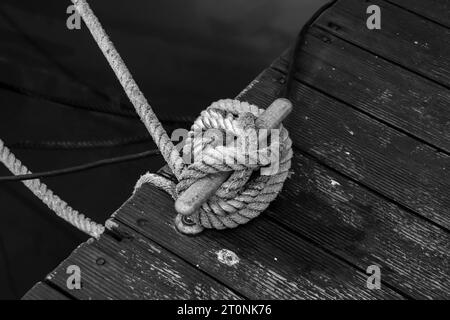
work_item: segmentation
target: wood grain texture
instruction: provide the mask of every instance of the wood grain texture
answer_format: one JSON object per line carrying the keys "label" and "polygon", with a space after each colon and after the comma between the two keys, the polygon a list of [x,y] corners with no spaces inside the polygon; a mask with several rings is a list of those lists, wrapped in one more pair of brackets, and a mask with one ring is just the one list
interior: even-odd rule
{"label": "wood grain texture", "polygon": [[[67,264],[79,264],[83,271],[83,289],[72,293],[78,299],[166,299],[170,298],[335,299],[376,299],[385,298],[450,299],[450,219],[448,209],[450,205],[450,132],[448,56],[441,55],[449,45],[445,39],[438,44],[438,34],[426,37],[426,33],[439,31],[441,36],[447,35],[446,28],[384,1],[373,1],[383,9],[383,29],[365,38],[366,1],[340,0],[334,9],[327,11],[310,31],[300,52],[298,71],[293,88],[294,111],[286,122],[294,143],[292,173],[279,197],[260,218],[236,229],[223,231],[208,230],[194,238],[177,233],[173,221],[176,214],[171,197],[149,185],[144,185],[107,222],[112,231],[100,239],[81,246],[48,277],[49,281],[64,290]],[[242,99],[266,108],[277,96],[285,77],[286,61],[282,56],[246,89]],[[366,289],[366,268],[374,263],[382,269],[382,290]],[[399,42],[395,38],[397,31],[403,37]]]}
{"label": "wood grain texture", "polygon": [[231,291],[178,258],[172,255],[156,244],[136,234],[127,227],[118,227],[121,233],[126,233],[127,237],[120,242],[104,233],[99,241],[90,240],[77,249],[54,271],[46,279],[63,290],[68,291],[66,284],[68,275],[65,271],[69,265],[78,265],[81,270],[82,288],[78,290],[69,290],[70,294],[79,299],[102,299],[136,299],[140,300],[157,299],[204,299],[208,298],[219,299],[238,299],[239,297]]}
{"label": "wood grain texture", "polygon": [[47,284],[44,282],[39,282],[25,294],[22,298],[22,300],[71,300],[67,295],[63,294],[56,290],[52,288]]}
{"label": "wood grain texture", "polygon": [[[303,152],[315,154],[308,149],[300,151],[304,144],[320,141],[325,127],[334,132],[329,136],[337,142],[340,136],[351,137],[343,148],[342,153],[365,149],[377,150],[372,144],[374,139],[383,144],[385,140],[384,131],[401,135],[397,138],[410,139],[414,144],[418,142],[356,112],[352,109],[333,101],[327,102],[327,98],[305,86],[297,84],[295,88],[300,101],[295,102],[296,106],[287,123],[295,145],[301,147],[294,149],[292,173],[279,197],[269,208],[265,214],[282,223],[285,227],[311,239],[317,244],[322,246],[362,269],[372,264],[381,265],[383,272],[383,281],[414,298],[423,299],[445,299],[449,297],[450,287],[450,237],[449,233],[407,211],[340,174],[325,167]],[[249,90],[242,98],[261,107],[266,107],[272,101],[274,92],[279,90],[279,80],[283,75],[273,70],[268,70],[257,78],[258,85]],[[366,171],[365,167],[347,164],[345,167]],[[383,147],[377,157],[390,158]],[[326,119],[333,115],[337,116],[326,123],[317,123],[318,119]],[[353,122],[358,124],[365,130],[356,130],[354,126],[348,127]],[[375,134],[371,129],[375,122],[375,128],[382,126]],[[359,143],[359,147],[351,148],[353,143]],[[324,106],[328,103],[332,103],[329,108]],[[341,128],[342,132],[335,130]]]}
{"label": "wood grain texture", "polygon": [[[256,223],[250,223],[237,229],[224,231],[208,231],[194,237],[187,237],[177,232],[174,227],[173,220],[176,214],[169,196],[149,185],[144,185],[125,205],[114,214],[114,220],[131,227],[146,237],[159,244],[223,283],[231,287],[244,296],[253,299],[350,299],[398,298],[402,297],[386,287],[381,290],[367,290],[366,285],[366,275],[360,271],[353,268],[266,219],[260,217]],[[221,258],[222,253],[231,251],[231,261]]]}
{"label": "wood grain texture", "polygon": [[[326,164],[412,210],[446,228],[450,229],[450,218],[448,211],[450,204],[450,156],[439,151],[383,124],[344,104],[332,99],[321,93],[296,81],[293,94],[294,111],[286,121],[287,126],[295,146],[311,154]],[[259,77],[258,86],[247,92],[243,98],[262,107],[267,106],[281,87],[279,80],[285,76],[274,70],[269,70]]]}
{"label": "wood grain texture", "polygon": [[366,25],[367,16],[366,12],[369,2],[356,0],[340,0],[329,10],[319,18],[316,24],[336,35],[369,51],[379,55],[445,85],[450,87],[450,58],[448,51],[450,44],[450,29],[441,26],[398,7],[381,0],[372,0],[369,4],[376,4],[381,8],[382,16],[381,30],[369,30]]}
{"label": "wood grain texture", "polygon": [[362,269],[366,269],[370,265],[375,264],[381,266],[384,283],[399,289],[410,297],[418,299],[448,299],[450,290],[450,235],[439,228],[417,217],[352,181],[320,164],[315,160],[296,149],[294,153],[292,175],[287,181],[283,191],[264,214],[282,224],[287,228],[312,240],[315,244],[325,248]]}
{"label": "wood grain texture", "polygon": [[[329,34],[328,32],[313,27],[306,38],[298,59],[298,79],[329,95],[334,98],[346,103],[378,119],[427,142],[445,151],[450,153],[450,111],[448,107],[450,103],[450,90],[432,82],[367,52],[361,50],[357,47]],[[274,62],[273,67],[286,71],[287,60],[283,58]]]}
{"label": "wood grain texture", "polygon": [[[381,265],[386,272],[384,281],[416,298],[447,298],[450,291],[449,274],[450,237],[448,233],[341,175],[317,163],[315,160],[296,151],[293,162],[293,174],[279,198],[268,210],[268,215],[283,222],[285,226],[311,238],[317,243],[322,245],[362,268],[374,263]],[[286,121],[295,146],[351,177],[378,190],[388,198],[394,198],[445,227],[449,227],[448,204],[450,190],[448,173],[449,157],[433,148],[370,117],[307,86],[297,82],[294,86],[294,112]],[[280,90],[284,74],[269,68],[257,78],[241,98],[264,108],[268,106]],[[441,203],[437,206],[439,214],[435,216],[435,203]],[[311,64],[299,57],[306,65]],[[377,182],[377,187],[368,181]],[[421,197],[425,192],[429,195]]]}
{"label": "wood grain texture", "polygon": [[390,3],[395,4],[418,14],[445,26],[450,27],[450,2],[447,0],[426,0],[428,1],[420,0],[385,0]]}
{"label": "wood grain texture", "polygon": [[288,228],[311,239],[317,244],[326,248],[332,252],[362,269],[374,264],[381,267],[383,282],[416,299],[448,299],[450,295],[450,235],[442,230],[403,210],[394,204],[379,197],[357,184],[315,162],[314,160],[297,152],[293,160],[293,177],[288,181],[284,190],[277,201],[267,210],[267,215],[281,222]]}

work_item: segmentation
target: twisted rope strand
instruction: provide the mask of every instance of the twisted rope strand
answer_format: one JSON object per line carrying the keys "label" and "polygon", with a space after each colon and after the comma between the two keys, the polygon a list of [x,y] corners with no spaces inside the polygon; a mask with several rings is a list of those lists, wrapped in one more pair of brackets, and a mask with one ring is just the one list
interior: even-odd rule
{"label": "twisted rope strand", "polygon": [[[175,147],[169,138],[166,132],[132,77],[129,71],[96,17],[85,0],[72,0],[78,12],[85,22],[98,45],[102,51],[112,68],[130,100],[135,108],[137,113],[146,127],[162,154],[174,173],[179,176],[184,166],[183,161]],[[104,226],[94,222],[69,206],[49,189],[39,179],[23,180],[23,182],[35,195],[60,217],[82,231],[97,239],[105,230]],[[32,175],[31,171],[18,160],[15,156],[4,144],[0,138],[0,161],[16,176]]]}
{"label": "twisted rope strand", "polygon": [[[162,154],[167,163],[179,182],[175,189],[172,183],[149,174],[140,179],[139,184],[145,182],[151,182],[167,191],[175,197],[197,180],[209,174],[224,171],[234,171],[229,179],[221,187],[214,197],[203,206],[199,213],[192,216],[193,220],[201,227],[222,229],[227,227],[232,228],[246,222],[260,214],[279,193],[287,176],[292,156],[291,143],[286,130],[281,126],[284,147],[280,156],[280,171],[270,177],[262,175],[251,181],[252,171],[266,164],[260,162],[256,165],[248,166],[238,162],[233,165],[223,161],[224,157],[233,158],[236,150],[230,148],[210,147],[206,156],[190,165],[185,164],[182,157],[170,140],[166,132],[146,99],[140,90],[119,54],[95,15],[85,0],[71,0],[90,31],[94,39],[103,53],[140,117]],[[220,128],[238,135],[243,133],[238,123],[233,116],[243,116],[245,123],[251,124],[263,111],[257,107],[237,100],[221,100],[213,105],[200,115],[193,125],[188,139],[195,154],[204,148],[204,142],[197,141],[193,131],[199,128]],[[228,197],[218,198],[218,195],[231,192],[234,198]],[[255,158],[259,158],[254,154],[250,154]]]}
{"label": "twisted rope strand", "polygon": [[93,12],[88,4],[85,0],[71,0],[77,11],[83,19],[94,39],[106,58],[134,107],[162,154],[164,158],[176,176],[179,177],[185,165],[179,153],[172,142],[143,94],[136,83],[121,57],[106,33],[98,19]]}
{"label": "twisted rope strand", "polygon": [[[202,112],[191,128],[183,152],[192,153],[194,162],[186,166],[181,173],[178,184],[158,175],[148,173],[141,178],[136,185],[135,190],[145,183],[149,183],[166,191],[175,199],[183,192],[198,180],[210,174],[226,171],[233,171],[231,175],[208,201],[202,205],[199,211],[191,216],[191,220],[200,228],[213,228],[217,229],[234,228],[251,220],[265,210],[281,191],[290,169],[292,156],[292,142],[286,129],[281,125],[279,129],[279,141],[274,141],[268,146],[256,146],[252,148],[239,149],[238,144],[227,146],[219,145],[211,147],[212,139],[205,139],[204,135],[198,133],[213,129],[242,137],[254,131],[246,131],[246,129],[255,129],[255,119],[262,114],[264,110],[248,103],[237,100],[226,99],[215,102]],[[277,170],[271,175],[254,175],[255,171],[271,163],[268,156],[264,156],[268,152],[276,152],[279,157]],[[259,139],[250,135],[254,140],[243,139],[250,146]],[[181,220],[179,215],[175,221]],[[244,154],[239,153],[244,150]]]}
{"label": "twisted rope strand", "polygon": [[[285,128],[281,125],[281,144],[274,144],[279,148],[280,154],[279,169],[271,176],[263,175],[253,178],[253,171],[268,164],[265,159],[260,157],[257,148],[244,155],[243,159],[254,159],[256,163],[242,163],[233,161],[240,157],[235,147],[207,146],[214,140],[199,141],[194,132],[199,129],[218,129],[232,133],[236,136],[245,135],[247,127],[255,129],[255,119],[264,111],[255,106],[238,100],[221,100],[213,104],[199,116],[191,128],[188,141],[195,154],[206,149],[206,156],[196,157],[194,164],[186,165],[141,91],[95,15],[85,0],[71,0],[109,63],[135,109],[170,168],[180,182],[176,185],[169,180],[155,174],[147,174],[140,178],[135,188],[139,188],[144,183],[151,183],[165,190],[175,198],[193,183],[209,174],[225,171],[233,171],[230,177],[219,189],[214,196],[203,205],[191,218],[200,228],[214,228],[218,229],[233,228],[258,216],[279,194],[288,175],[292,156],[292,143]],[[33,193],[60,217],[91,236],[98,238],[105,230],[104,226],[94,222],[69,206],[50,190],[38,179],[22,181]],[[16,176],[32,174],[10,151],[0,138],[0,160]]]}
{"label": "twisted rope strand", "polygon": [[[247,157],[239,158],[246,155],[240,154],[241,150],[237,146],[225,147],[221,145],[208,149],[193,163],[186,167],[176,188],[178,194],[187,189],[192,183],[208,174],[225,171],[233,171],[231,176],[219,189],[213,197],[203,204],[200,210],[193,218],[203,227],[220,229],[237,227],[256,217],[268,207],[281,191],[291,166],[292,150],[292,142],[286,129],[281,125],[279,129],[279,144],[272,142],[271,148],[275,149],[279,156],[279,169],[270,176],[261,175],[252,177],[254,171],[268,164],[265,157],[259,156],[270,150],[261,146],[244,149]],[[226,99],[215,102],[201,114],[190,130],[199,130],[218,129],[230,132],[237,136],[245,136],[246,124],[251,129],[255,129],[254,120],[262,114],[264,110],[248,103],[237,100]],[[249,162],[250,159],[257,160],[257,162]],[[189,142],[195,145],[195,140]],[[249,141],[249,146],[253,144]]]}
{"label": "twisted rope strand", "polygon": [[[31,180],[26,180],[22,182],[36,196],[60,217],[85,233],[97,239],[105,230],[104,226],[93,221],[81,214],[76,210],[71,207],[50,190],[47,186],[38,179]],[[32,174],[25,165],[22,164],[9,149],[5,146],[3,141],[0,138],[0,161],[15,175],[19,175]]]}

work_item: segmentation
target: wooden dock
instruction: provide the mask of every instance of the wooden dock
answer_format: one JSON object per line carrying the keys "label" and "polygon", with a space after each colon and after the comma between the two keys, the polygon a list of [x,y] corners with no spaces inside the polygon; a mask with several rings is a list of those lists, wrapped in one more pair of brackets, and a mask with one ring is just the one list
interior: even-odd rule
{"label": "wooden dock", "polygon": [[[249,224],[228,231],[206,231],[195,237],[184,236],[175,230],[173,220],[176,215],[171,197],[150,185],[145,185],[113,214],[109,224],[115,226],[98,240],[90,240],[80,246],[41,282],[36,284],[23,299],[410,299],[450,299],[450,2],[446,0],[340,0],[319,17],[310,28],[299,53],[293,101],[294,110],[285,123],[295,144],[292,172],[283,191],[266,212]],[[248,86],[242,99],[266,108],[277,96],[286,76],[288,57],[287,53],[276,60]],[[369,30],[366,26],[368,4],[377,4],[382,11],[381,30]],[[69,265],[80,266],[82,289],[69,290],[66,285]],[[372,265],[380,266],[381,289],[368,289],[366,269]]]}

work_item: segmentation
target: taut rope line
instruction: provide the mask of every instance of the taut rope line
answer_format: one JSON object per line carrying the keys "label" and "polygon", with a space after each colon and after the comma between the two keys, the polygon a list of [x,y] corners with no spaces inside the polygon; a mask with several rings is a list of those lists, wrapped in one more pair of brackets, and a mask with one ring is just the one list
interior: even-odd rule
{"label": "taut rope line", "polygon": [[[223,158],[236,153],[233,148],[210,147],[207,157],[196,158],[195,162],[189,165],[185,164],[179,152],[175,147],[117,51],[97,18],[89,6],[86,0],[72,0],[72,1],[113,70],[126,93],[170,168],[180,182],[177,186],[170,184],[165,178],[150,174],[145,180],[159,186],[165,186],[165,190],[176,197],[198,181],[208,175],[223,172],[234,172],[208,201],[196,212],[190,216],[192,225],[184,224],[180,214],[176,219],[179,230],[186,233],[199,233],[204,227],[220,229],[236,227],[259,215],[280,192],[291,164],[290,160],[292,156],[291,141],[285,129],[281,124],[280,131],[282,136],[281,147],[281,163],[279,172],[270,177],[262,176],[252,180],[252,172],[265,164],[259,163],[253,166],[244,165],[237,162],[235,166],[223,163]],[[255,106],[235,100],[222,100],[208,107],[194,123],[191,129],[191,136],[195,130],[212,129],[220,129],[238,135],[243,131],[245,123],[254,129],[256,117],[262,114],[263,110]],[[187,147],[201,145],[201,149],[209,147],[189,137]]]}
{"label": "taut rope line", "polygon": [[71,0],[77,11],[83,19],[94,39],[103,53],[125,91],[127,95],[160,151],[166,161],[177,178],[179,178],[184,165],[182,158],[172,142],[143,94],[134,80],[131,74],[100,23],[88,4],[85,0]]}

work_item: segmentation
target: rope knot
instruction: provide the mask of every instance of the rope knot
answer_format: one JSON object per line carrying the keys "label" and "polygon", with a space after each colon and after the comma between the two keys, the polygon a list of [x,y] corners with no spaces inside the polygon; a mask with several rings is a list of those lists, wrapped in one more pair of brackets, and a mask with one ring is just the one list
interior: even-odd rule
{"label": "rope knot", "polygon": [[290,168],[292,155],[291,141],[286,130],[282,125],[278,128],[270,130],[257,128],[257,118],[265,111],[249,103],[228,99],[215,102],[200,114],[192,126],[182,151],[184,162],[175,191],[175,198],[198,180],[210,174],[221,172],[231,172],[230,176],[207,202],[203,204],[199,211],[190,217],[193,222],[206,228],[214,228],[219,229],[232,228],[245,223],[259,215],[276,197],[281,190]]}

